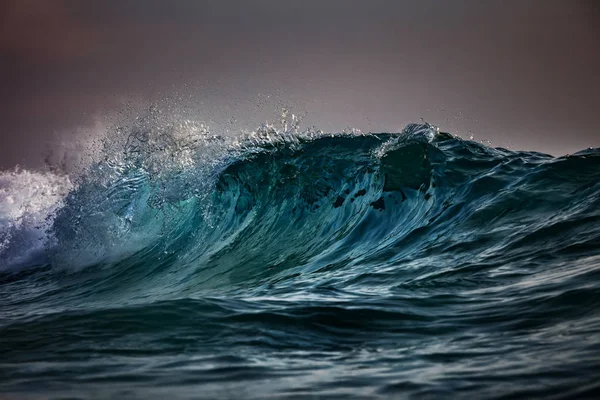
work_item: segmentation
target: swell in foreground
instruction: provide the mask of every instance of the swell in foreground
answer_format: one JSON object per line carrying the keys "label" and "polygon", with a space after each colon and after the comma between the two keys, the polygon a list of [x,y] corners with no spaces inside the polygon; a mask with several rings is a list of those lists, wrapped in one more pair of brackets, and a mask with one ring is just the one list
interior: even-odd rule
{"label": "swell in foreground", "polygon": [[51,173],[11,172],[0,174],[0,391],[10,398],[305,398],[472,397],[592,397],[600,388],[600,172],[600,151],[590,149],[561,159],[538,153],[495,149],[453,137],[426,125],[410,125],[400,134],[340,135],[278,133],[268,129],[235,141],[192,129],[198,135],[182,138],[173,130],[138,128],[75,179]]}

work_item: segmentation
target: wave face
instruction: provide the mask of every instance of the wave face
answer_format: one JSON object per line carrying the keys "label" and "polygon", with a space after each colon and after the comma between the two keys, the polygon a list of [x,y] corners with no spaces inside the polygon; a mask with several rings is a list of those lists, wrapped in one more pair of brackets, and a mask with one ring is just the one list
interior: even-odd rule
{"label": "wave face", "polygon": [[267,130],[240,140],[218,138],[196,128],[197,137],[181,139],[171,132],[152,135],[140,129],[126,137],[122,150],[93,163],[77,178],[21,171],[0,174],[0,390],[11,398],[135,398],[272,398],[507,397],[590,397],[600,389],[600,183],[600,151],[592,149],[558,159],[539,153],[495,149],[443,133],[426,124],[413,124],[398,134],[349,135],[281,134]]}

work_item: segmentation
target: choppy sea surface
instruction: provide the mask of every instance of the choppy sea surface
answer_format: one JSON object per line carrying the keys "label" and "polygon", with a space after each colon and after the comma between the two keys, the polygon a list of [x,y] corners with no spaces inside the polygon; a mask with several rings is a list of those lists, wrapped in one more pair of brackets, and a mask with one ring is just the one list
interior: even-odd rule
{"label": "choppy sea surface", "polygon": [[186,123],[178,127],[138,127],[105,143],[101,155],[74,176],[58,172],[10,171],[0,172],[0,398],[162,399],[505,398],[594,398],[600,391],[600,151],[596,148],[557,158],[540,153],[493,148],[444,133],[427,124],[410,124],[403,132],[365,135],[283,132],[268,127],[234,140],[212,135],[201,126]]}

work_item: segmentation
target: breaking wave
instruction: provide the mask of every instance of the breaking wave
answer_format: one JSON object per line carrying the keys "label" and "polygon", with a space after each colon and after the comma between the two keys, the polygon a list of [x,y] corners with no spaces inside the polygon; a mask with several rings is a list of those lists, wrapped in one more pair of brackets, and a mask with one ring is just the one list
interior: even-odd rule
{"label": "breaking wave", "polygon": [[427,124],[411,124],[402,133],[360,134],[326,134],[312,129],[299,133],[296,121],[279,131],[268,125],[253,133],[234,138],[213,135],[201,124],[154,125],[146,121],[105,141],[101,154],[75,176],[17,170],[0,174],[0,319],[1,387],[7,392],[29,393],[27,382],[36,381],[36,388],[86,396],[118,397],[123,384],[143,397],[161,397],[170,385],[178,397],[190,397],[192,388],[201,387],[205,397],[318,396],[386,397],[392,395],[438,396],[451,393],[484,397],[508,395],[588,395],[598,388],[600,329],[600,151],[592,149],[560,158],[534,152],[510,151],[456,138]]}

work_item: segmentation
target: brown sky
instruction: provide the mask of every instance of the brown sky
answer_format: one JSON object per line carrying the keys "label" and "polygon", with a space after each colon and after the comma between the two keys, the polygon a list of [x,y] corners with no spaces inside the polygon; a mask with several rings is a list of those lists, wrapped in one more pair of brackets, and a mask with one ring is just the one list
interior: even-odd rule
{"label": "brown sky", "polygon": [[144,104],[168,102],[220,130],[252,129],[283,105],[292,105],[298,113],[308,112],[306,123],[335,132],[350,126],[369,131],[398,131],[407,123],[424,118],[446,130],[466,136],[471,130],[476,138],[492,140],[493,144],[562,154],[600,144],[596,118],[600,103],[600,8],[595,1],[512,0],[498,1],[460,0],[454,1],[344,0],[299,1],[251,0],[246,1],[60,0],[2,0],[0,8],[0,169],[17,164],[38,165],[42,151],[56,140],[57,133],[75,132],[77,127],[90,125],[98,118],[120,110],[128,100]]}

